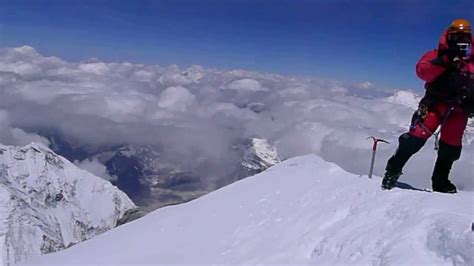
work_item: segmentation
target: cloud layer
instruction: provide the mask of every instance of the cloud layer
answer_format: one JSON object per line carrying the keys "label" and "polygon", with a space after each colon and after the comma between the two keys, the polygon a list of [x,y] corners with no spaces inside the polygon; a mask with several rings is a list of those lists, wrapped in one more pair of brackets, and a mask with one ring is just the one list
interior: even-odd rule
{"label": "cloud layer", "polygon": [[[227,174],[229,168],[238,158],[232,147],[248,137],[266,138],[276,146],[282,158],[312,153],[337,163],[347,170],[355,173],[366,174],[368,170],[371,142],[365,139],[371,135],[388,139],[392,144],[380,147],[375,174],[382,175],[385,162],[394,150],[398,135],[406,131],[416,99],[412,93],[404,92],[388,98],[388,93],[378,89],[368,82],[361,84],[349,84],[341,82],[289,77],[238,70],[224,71],[193,66],[187,69],[171,66],[167,67],[126,63],[107,63],[94,59],[83,62],[68,62],[55,57],[44,57],[28,46],[0,50],[0,143],[18,145],[34,141],[48,142],[43,138],[32,133],[44,130],[54,130],[78,145],[93,147],[122,144],[154,145],[160,147],[164,159],[182,163],[184,167],[203,175],[217,177]],[[405,172],[406,180],[413,185],[428,186],[435,153],[428,143],[421,153],[411,161]],[[455,165],[454,178],[464,189],[474,190],[474,184],[468,170],[473,168],[473,145],[466,140],[463,158]],[[103,170],[94,160],[93,169]]]}

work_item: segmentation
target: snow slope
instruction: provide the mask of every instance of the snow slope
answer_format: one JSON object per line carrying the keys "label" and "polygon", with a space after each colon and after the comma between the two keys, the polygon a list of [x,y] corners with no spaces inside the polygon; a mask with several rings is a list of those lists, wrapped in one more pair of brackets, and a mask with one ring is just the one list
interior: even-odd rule
{"label": "snow slope", "polygon": [[471,226],[474,216],[472,191],[449,195],[396,188],[391,191],[380,191],[380,178],[371,179],[347,173],[334,164],[326,162],[313,154],[284,161],[262,173],[240,181],[188,203],[160,209],[140,219],[117,228],[88,241],[61,252],[36,258],[29,262],[47,265],[58,265],[79,264],[98,265],[107,263],[111,265],[126,264],[134,265],[147,263],[155,265],[186,264],[309,264],[323,264],[332,265],[341,263],[383,265],[424,263],[428,265],[472,265],[474,252]]}
{"label": "snow slope", "polygon": [[58,251],[95,236],[116,226],[117,222],[125,215],[126,211],[135,207],[132,201],[122,192],[108,182],[76,167],[65,159],[55,154],[43,144],[35,143],[22,147],[6,146],[0,145],[0,265],[9,265],[15,262],[22,262],[34,255],[43,254]]}

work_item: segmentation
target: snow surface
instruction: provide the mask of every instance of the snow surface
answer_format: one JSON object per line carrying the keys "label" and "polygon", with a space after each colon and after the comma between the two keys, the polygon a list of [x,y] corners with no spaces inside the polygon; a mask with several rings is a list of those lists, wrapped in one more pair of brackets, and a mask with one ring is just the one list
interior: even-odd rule
{"label": "snow surface", "polygon": [[122,192],[108,182],[85,171],[78,168],[64,158],[57,155],[41,143],[34,143],[23,147],[0,146],[0,265],[9,265],[15,262],[22,262],[34,255],[43,254],[60,250],[90,238],[114,227],[127,211],[135,207],[132,201]]}
{"label": "snow surface", "polygon": [[379,178],[370,179],[345,172],[335,164],[326,162],[313,154],[284,161],[262,173],[235,183],[188,203],[158,210],[140,219],[105,233],[95,238],[58,253],[35,258],[29,262],[44,265],[65,265],[76,264],[99,265],[139,264],[166,265],[176,264],[241,265],[271,264],[286,265],[294,264],[305,265],[323,264],[328,265],[343,264],[388,265],[402,264],[449,265],[473,265],[474,237],[471,226],[474,216],[472,191],[451,195],[396,188],[390,191],[381,191]]}

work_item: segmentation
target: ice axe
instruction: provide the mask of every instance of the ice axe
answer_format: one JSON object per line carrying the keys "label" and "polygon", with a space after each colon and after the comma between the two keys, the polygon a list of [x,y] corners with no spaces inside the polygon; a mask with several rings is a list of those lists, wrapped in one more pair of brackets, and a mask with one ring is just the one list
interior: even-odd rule
{"label": "ice axe", "polygon": [[382,139],[378,139],[372,136],[367,138],[368,139],[372,139],[373,141],[372,153],[372,157],[371,162],[370,169],[368,177],[371,178],[372,178],[373,171],[375,159],[378,142],[380,142],[384,143],[389,144],[389,142]]}

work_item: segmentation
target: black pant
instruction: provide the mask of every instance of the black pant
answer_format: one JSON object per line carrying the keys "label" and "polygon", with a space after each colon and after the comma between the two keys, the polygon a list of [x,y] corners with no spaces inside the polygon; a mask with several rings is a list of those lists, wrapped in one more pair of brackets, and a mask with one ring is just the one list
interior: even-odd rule
{"label": "black pant", "polygon": [[[401,172],[403,168],[411,156],[419,151],[423,147],[427,140],[413,136],[408,133],[404,133],[399,138],[399,145],[394,155],[387,162],[386,170],[392,172]],[[454,162],[460,158],[462,147],[453,146],[440,141],[437,158],[433,172],[432,179],[433,183],[442,182],[447,181],[451,169]]]}

